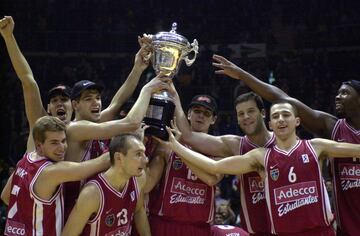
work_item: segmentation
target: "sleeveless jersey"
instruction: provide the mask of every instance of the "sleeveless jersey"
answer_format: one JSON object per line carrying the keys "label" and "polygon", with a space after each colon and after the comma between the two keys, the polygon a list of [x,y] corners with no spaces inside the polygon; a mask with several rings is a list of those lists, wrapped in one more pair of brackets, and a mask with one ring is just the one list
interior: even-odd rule
{"label": "sleeveless jersey", "polygon": [[[75,204],[79,194],[82,187],[87,181],[85,178],[84,180],[78,181],[68,182],[64,184],[65,207],[65,219],[66,221],[69,215],[70,215],[71,211]],[[80,162],[82,162],[96,158],[104,153],[108,151],[109,140],[93,140],[88,142],[86,149]]]}
{"label": "sleeveless jersey", "polygon": [[[359,200],[360,194],[360,158],[351,157],[347,158],[331,158],[331,165],[332,171],[336,213],[337,215],[336,221],[341,230],[349,235],[360,235],[360,204]],[[360,130],[356,130],[347,123],[345,119],[339,119],[335,125],[332,134],[332,140],[339,142],[344,142],[360,144]]]}
{"label": "sleeveless jersey", "polygon": [[18,162],[13,175],[11,186],[11,192],[7,216],[5,231],[5,235],[12,236],[24,235],[29,236],[33,235],[40,236],[60,236],[64,224],[63,215],[63,192],[61,184],[50,200],[45,200],[38,197],[34,192],[34,186],[35,182],[42,171],[46,167],[53,164],[51,160],[45,157],[35,160],[32,158],[36,155],[35,151],[31,153],[25,153],[22,159]]}
{"label": "sleeveless jersey", "polygon": [[249,233],[238,227],[230,225],[212,225],[211,228],[211,236],[249,236]]}
{"label": "sleeveless jersey", "polygon": [[149,208],[151,214],[164,217],[166,219],[170,220],[190,223],[194,224],[198,223],[203,224],[212,222],[214,213],[214,187],[209,186],[200,180],[173,151],[169,156],[165,172],[158,187],[153,190],[150,194],[150,199]]}
{"label": "sleeveless jersey", "polygon": [[301,233],[306,236],[306,231],[312,231],[321,228],[327,228],[330,224],[333,218],[327,193],[321,174],[320,166],[318,162],[318,158],[312,146],[308,140],[297,140],[296,144],[291,150],[287,151],[281,150],[276,146],[266,151],[265,160],[266,177],[265,182],[265,186],[266,198],[270,215],[272,222],[272,233]]}
{"label": "sleeveless jersey", "polygon": [[137,202],[139,198],[139,191],[136,177],[131,177],[121,192],[118,191],[111,186],[106,180],[102,174],[99,174],[87,183],[96,185],[99,190],[101,198],[100,203],[100,207],[95,217],[89,220],[82,233],[83,236],[114,236],[116,235],[127,236],[131,235],[132,224]]}
{"label": "sleeveless jersey", "polygon": [[[240,210],[240,214],[242,222],[244,222],[243,226],[245,230],[252,234],[257,233],[271,233],[271,227],[269,221],[269,217],[266,217],[268,210],[266,205],[264,187],[264,182],[260,176],[257,172],[250,172],[250,173],[239,175],[239,185],[241,206]],[[259,147],[250,141],[246,135],[240,139],[240,149],[239,154],[243,155],[252,150]],[[264,146],[269,148],[273,147],[275,142],[275,137],[273,133],[272,136],[267,142]]]}

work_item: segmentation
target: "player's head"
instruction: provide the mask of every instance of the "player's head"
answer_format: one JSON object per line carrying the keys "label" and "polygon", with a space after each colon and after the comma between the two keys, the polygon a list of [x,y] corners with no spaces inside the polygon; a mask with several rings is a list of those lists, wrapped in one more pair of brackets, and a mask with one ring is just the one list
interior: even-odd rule
{"label": "player's head", "polygon": [[264,121],[266,114],[262,98],[256,94],[252,92],[248,92],[241,95],[236,98],[234,103],[237,115],[237,119],[241,130],[247,135],[255,135],[262,131],[262,129],[266,129]]}
{"label": "player's head", "polygon": [[61,120],[67,124],[71,121],[73,110],[70,98],[71,92],[71,88],[65,85],[60,84],[50,89],[47,94],[48,101],[47,108],[47,112],[52,116],[58,117]]}
{"label": "player's head", "polygon": [[65,123],[56,117],[50,116],[45,116],[38,119],[35,124],[32,130],[33,139],[35,143],[37,153],[42,156],[48,157],[54,161],[60,161],[64,159],[65,153],[67,148],[66,137],[66,127]]}
{"label": "player's head", "polygon": [[75,111],[75,116],[77,120],[88,120],[94,122],[98,122],[100,119],[101,110],[102,106],[101,97],[101,93],[104,87],[100,85],[88,80],[82,80],[76,83],[75,83],[72,89],[71,96],[72,104]]}
{"label": "player's head", "polygon": [[335,98],[335,107],[338,117],[343,118],[350,118],[355,115],[353,114],[357,114],[359,113],[360,101],[360,81],[358,80],[350,80],[342,83]]}
{"label": "player's head", "polygon": [[217,116],[216,117],[217,111],[217,106],[216,102],[214,98],[208,95],[198,95],[193,97],[188,110],[188,118],[190,122],[193,131],[199,132],[203,132],[207,133],[209,129],[209,127],[215,123]]}
{"label": "player's head", "polygon": [[277,138],[279,138],[284,139],[288,137],[296,132],[296,126],[297,128],[300,124],[300,118],[298,117],[298,113],[296,107],[286,101],[280,100],[273,103],[270,108],[270,117],[269,126],[271,130],[273,130]]}
{"label": "player's head", "polygon": [[112,166],[118,166],[123,172],[125,174],[129,176],[138,176],[142,175],[148,161],[148,159],[145,154],[145,147],[143,143],[137,135],[131,134],[124,134],[113,137],[110,143],[109,149],[110,155],[110,159]]}

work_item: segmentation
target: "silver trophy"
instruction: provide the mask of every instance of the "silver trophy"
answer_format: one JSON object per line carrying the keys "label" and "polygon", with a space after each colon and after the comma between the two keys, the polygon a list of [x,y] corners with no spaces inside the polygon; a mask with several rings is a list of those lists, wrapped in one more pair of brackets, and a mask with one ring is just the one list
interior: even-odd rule
{"label": "silver trophy", "polygon": [[[198,43],[196,39],[190,44],[188,40],[183,36],[176,33],[177,24],[173,22],[171,32],[160,32],[155,35],[150,35],[152,41],[151,45],[152,51],[148,56],[151,61],[156,74],[162,73],[171,78],[175,76],[180,66],[182,60],[184,60],[187,66],[191,66],[194,62],[198,53]],[[175,106],[173,101],[166,91],[162,91],[153,95],[150,101],[150,104],[145,117],[144,120],[146,124],[151,126],[146,130],[146,134],[153,135],[165,140],[168,140],[168,134],[165,128],[166,126],[170,126],[170,122],[173,117]],[[189,58],[189,54],[194,52],[192,58]]]}

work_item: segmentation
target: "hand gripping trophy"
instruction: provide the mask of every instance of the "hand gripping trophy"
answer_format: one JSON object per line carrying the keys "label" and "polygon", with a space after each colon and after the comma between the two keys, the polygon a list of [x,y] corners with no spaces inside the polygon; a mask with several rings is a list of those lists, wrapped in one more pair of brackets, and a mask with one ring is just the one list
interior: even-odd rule
{"label": "hand gripping trophy", "polygon": [[[151,35],[149,36],[152,40],[151,46],[152,52],[149,56],[156,74],[162,73],[171,78],[175,76],[180,66],[182,60],[184,60],[187,66],[191,66],[194,62],[198,53],[198,43],[196,39],[190,44],[188,40],[183,36],[176,33],[177,24],[173,22],[171,32],[160,32],[155,35]],[[146,135],[153,135],[164,140],[168,140],[168,134],[166,130],[166,126],[170,126],[170,122],[173,118],[175,105],[166,90],[153,95],[150,101],[150,104],[144,119],[145,123],[150,126],[146,131]],[[191,52],[194,52],[192,59],[188,58]]]}

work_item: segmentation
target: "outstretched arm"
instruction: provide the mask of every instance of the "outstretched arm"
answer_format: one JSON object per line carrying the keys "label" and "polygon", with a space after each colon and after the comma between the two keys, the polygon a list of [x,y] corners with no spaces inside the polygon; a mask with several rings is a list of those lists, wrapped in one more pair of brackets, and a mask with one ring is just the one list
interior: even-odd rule
{"label": "outstretched arm", "polygon": [[179,156],[186,161],[192,163],[194,166],[214,175],[219,174],[227,174],[236,175],[258,170],[260,166],[264,166],[264,159],[265,149],[261,148],[255,149],[249,152],[244,155],[233,156],[217,161],[211,159],[201,154],[191,150],[187,148],[178,142],[174,137],[170,129],[171,128],[166,127],[169,133],[169,140],[168,144],[171,149]]}
{"label": "outstretched arm", "polygon": [[347,158],[351,157],[358,158],[360,157],[360,144],[355,144],[340,142],[338,142],[326,139],[315,138],[310,141],[311,143],[314,147],[319,157],[325,158],[330,157],[337,157],[341,158],[342,157]]}
{"label": "outstretched arm", "polygon": [[[15,24],[11,16],[6,16],[0,20],[0,32],[5,41],[6,46],[13,66],[16,73],[21,82],[22,85],[25,104],[25,109],[28,122],[30,127],[30,131],[38,118],[47,115],[42,103],[40,92],[37,84],[35,80],[31,69],[28,63],[18,47],[16,40],[13,34]],[[31,131],[29,137],[27,150],[32,152],[35,148],[35,146],[31,136]]]}
{"label": "outstretched arm", "polygon": [[131,71],[123,85],[119,89],[113,98],[109,106],[101,112],[100,122],[108,121],[114,119],[118,113],[121,107],[132,95],[138,83],[142,73],[147,68],[149,64],[149,60],[144,60],[145,56],[150,52],[144,41],[148,40],[146,37],[142,38],[138,37],[138,41],[141,47],[135,56],[135,60],[134,65]]}
{"label": "outstretched arm", "polygon": [[64,236],[80,236],[85,226],[88,221],[93,215],[97,213],[100,207],[100,201],[101,201],[99,189],[95,185],[90,183],[84,186],[80,193],[75,205],[71,212],[71,213],[65,225],[61,235]]}
{"label": "outstretched arm", "polygon": [[214,61],[213,64],[218,70],[214,73],[219,74],[226,75],[237,80],[241,80],[257,94],[270,102],[273,102],[277,100],[285,100],[296,106],[303,125],[307,130],[316,135],[322,137],[330,138],[332,130],[335,124],[337,119],[330,114],[316,110],[311,109],[310,107],[300,101],[296,99],[291,97],[280,89],[272,85],[266,83],[260,80],[254,76],[247,72],[225,58],[218,55],[213,56]]}

